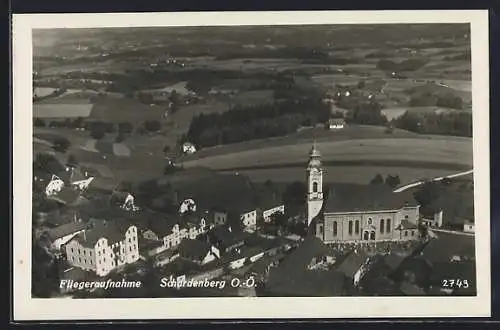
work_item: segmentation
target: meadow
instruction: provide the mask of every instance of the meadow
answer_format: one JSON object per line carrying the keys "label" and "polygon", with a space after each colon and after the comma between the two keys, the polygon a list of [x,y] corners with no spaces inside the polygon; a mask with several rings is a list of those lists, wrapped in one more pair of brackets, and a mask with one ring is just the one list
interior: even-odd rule
{"label": "meadow", "polygon": [[[427,162],[459,164],[472,167],[472,140],[451,138],[442,139],[402,138],[396,139],[386,138],[378,139],[364,139],[337,141],[318,141],[317,145],[322,154],[323,161],[356,160],[367,160],[418,162]],[[311,147],[311,143],[304,143],[300,144],[292,144],[285,146],[272,147],[242,151],[212,156],[184,162],[184,166],[205,166],[215,169],[246,167],[253,165],[277,165],[285,163],[303,162],[306,158]]]}
{"label": "meadow", "polygon": [[[448,175],[454,172],[447,169],[432,169],[390,166],[371,166],[367,167],[351,166],[324,166],[324,183],[345,183],[368,184],[377,174],[381,174],[384,178],[388,175],[398,175],[402,183],[408,183],[413,182],[422,178],[430,178]],[[250,170],[238,170],[237,172],[247,176],[254,182],[265,182],[268,180],[275,182],[286,183],[297,181],[305,182],[306,178],[306,161],[304,161],[301,167],[274,168]],[[236,171],[219,171],[222,173],[233,173]]]}

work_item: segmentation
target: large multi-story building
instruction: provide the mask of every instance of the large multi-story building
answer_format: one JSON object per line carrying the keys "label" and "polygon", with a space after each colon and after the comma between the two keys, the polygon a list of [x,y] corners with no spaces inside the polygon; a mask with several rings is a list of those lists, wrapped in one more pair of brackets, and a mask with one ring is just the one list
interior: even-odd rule
{"label": "large multi-story building", "polygon": [[310,157],[307,169],[308,190],[307,195],[307,218],[308,224],[315,236],[326,242],[367,242],[397,240],[406,240],[417,239],[419,235],[418,228],[420,215],[418,203],[407,195],[395,193],[387,185],[338,185],[328,191],[326,199],[323,190],[323,171],[321,161],[321,155],[315,143],[310,153]]}
{"label": "large multi-story building", "polygon": [[117,221],[91,221],[88,228],[71,239],[65,246],[67,259],[69,264],[87,271],[93,271],[99,276],[106,276],[112,271],[128,264],[135,263],[139,258],[137,227]]}

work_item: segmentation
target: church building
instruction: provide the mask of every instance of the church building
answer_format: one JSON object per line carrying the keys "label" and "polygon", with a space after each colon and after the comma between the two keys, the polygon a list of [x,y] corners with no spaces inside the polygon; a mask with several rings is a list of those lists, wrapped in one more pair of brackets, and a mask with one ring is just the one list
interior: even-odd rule
{"label": "church building", "polygon": [[374,185],[337,185],[327,192],[323,192],[323,177],[324,173],[321,162],[321,155],[315,142],[309,156],[307,171],[308,190],[307,195],[307,219],[310,230],[317,237],[326,243],[341,242],[360,242],[397,241],[417,239],[419,235],[418,226],[420,215],[419,209],[420,205],[412,198],[406,194],[394,193],[390,187],[384,184]]}

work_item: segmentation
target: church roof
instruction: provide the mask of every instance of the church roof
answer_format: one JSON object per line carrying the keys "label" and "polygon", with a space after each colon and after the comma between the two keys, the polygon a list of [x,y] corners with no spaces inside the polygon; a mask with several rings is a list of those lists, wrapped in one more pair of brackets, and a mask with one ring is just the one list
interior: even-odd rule
{"label": "church roof", "polygon": [[354,212],[371,211],[394,210],[399,209],[405,205],[412,206],[417,206],[418,204],[411,195],[405,194],[394,193],[389,186],[383,185],[343,185],[339,184],[332,187],[325,204],[324,212],[328,213],[339,212]]}

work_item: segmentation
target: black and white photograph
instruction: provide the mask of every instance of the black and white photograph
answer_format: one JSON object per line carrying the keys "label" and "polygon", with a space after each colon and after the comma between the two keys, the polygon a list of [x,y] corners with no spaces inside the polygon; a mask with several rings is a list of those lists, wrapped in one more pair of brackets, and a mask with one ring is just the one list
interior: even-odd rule
{"label": "black and white photograph", "polygon": [[[96,306],[91,315],[120,318],[155,317],[318,317],[417,316],[487,316],[489,312],[489,199],[488,46],[487,13],[462,11],[440,12],[355,12],[291,13],[197,13],[131,14],[39,15],[19,16],[19,35],[14,34],[14,71],[21,67],[14,85],[14,225],[15,280],[23,292],[22,303],[35,302],[37,307],[21,307],[23,318],[44,318],[43,310],[61,306],[69,312],[50,311],[50,318],[85,317],[81,306]],[[131,311],[124,314],[118,304]]]}

